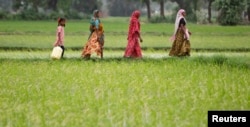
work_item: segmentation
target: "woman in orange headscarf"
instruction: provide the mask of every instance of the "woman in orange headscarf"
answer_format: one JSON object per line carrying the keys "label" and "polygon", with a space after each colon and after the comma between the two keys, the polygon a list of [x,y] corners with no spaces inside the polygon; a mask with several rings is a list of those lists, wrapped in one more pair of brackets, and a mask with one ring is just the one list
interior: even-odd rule
{"label": "woman in orange headscarf", "polygon": [[137,10],[133,12],[131,18],[130,17],[130,22],[128,34],[128,38],[127,39],[128,41],[126,49],[124,55],[125,58],[141,58],[142,56],[141,50],[140,46],[139,41],[142,42],[143,42],[143,41],[140,34],[140,23],[139,19],[140,15],[140,11]]}
{"label": "woman in orange headscarf", "polygon": [[94,15],[90,22],[90,31],[91,33],[88,40],[83,49],[82,53],[82,57],[87,59],[90,58],[91,54],[94,52],[96,52],[99,57],[103,58],[103,54],[104,38],[104,33],[103,26],[99,18],[100,16],[100,12],[97,10],[95,10],[93,15]]}
{"label": "woman in orange headscarf", "polygon": [[190,56],[190,43],[189,39],[191,34],[186,27],[186,21],[185,17],[186,15],[185,10],[181,9],[180,9],[177,14],[175,24],[175,28],[173,36],[171,37],[171,41],[173,41],[172,47],[169,54],[171,56]]}

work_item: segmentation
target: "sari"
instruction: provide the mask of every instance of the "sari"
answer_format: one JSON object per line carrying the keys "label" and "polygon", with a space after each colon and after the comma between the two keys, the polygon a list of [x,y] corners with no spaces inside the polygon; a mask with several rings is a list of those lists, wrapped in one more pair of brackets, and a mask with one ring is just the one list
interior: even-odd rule
{"label": "sari", "polygon": [[128,36],[127,40],[128,40],[127,46],[125,50],[124,57],[139,58],[143,57],[142,56],[141,50],[139,42],[140,34],[140,24],[139,20],[140,12],[138,11],[134,11],[132,14],[132,15],[130,19],[130,23],[129,27]]}
{"label": "sari", "polygon": [[172,42],[173,40],[172,46],[169,53],[169,56],[190,56],[190,51],[191,47],[189,39],[190,36],[188,32],[188,30],[187,28],[184,32],[183,30],[180,26],[180,24],[186,25],[186,21],[183,15],[181,14],[186,11],[182,9],[180,10],[179,10],[176,17],[175,28],[174,34],[171,38]]}
{"label": "sari", "polygon": [[84,58],[90,58],[91,54],[95,52],[96,54],[102,58],[103,58],[103,54],[104,38],[104,33],[103,26],[101,22],[98,18],[92,18],[91,22],[90,23],[91,27],[94,27],[90,30],[91,32],[87,42],[84,47],[82,53],[81,57],[82,56]]}

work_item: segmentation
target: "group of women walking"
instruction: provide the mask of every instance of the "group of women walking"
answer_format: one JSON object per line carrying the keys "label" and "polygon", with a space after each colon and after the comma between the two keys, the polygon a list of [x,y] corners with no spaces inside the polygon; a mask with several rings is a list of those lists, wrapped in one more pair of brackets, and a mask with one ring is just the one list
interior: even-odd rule
{"label": "group of women walking", "polygon": [[[191,34],[191,32],[187,30],[186,23],[187,23],[185,18],[186,14],[184,9],[180,9],[177,14],[175,24],[174,34],[173,35],[170,39],[172,42],[172,46],[169,53],[170,56],[190,56],[190,43],[189,39]],[[96,9],[93,14],[93,16],[90,22],[90,34],[87,43],[84,45],[81,56],[83,58],[89,59],[90,58],[92,53],[96,53],[101,58],[103,58],[104,35],[104,32],[103,25],[100,19],[100,12]],[[137,10],[132,13],[130,20],[129,28],[128,31],[127,44],[124,55],[123,57],[128,58],[141,58],[142,56],[141,48],[139,43],[144,41],[143,40],[140,33],[140,20],[139,22],[140,15],[140,11]],[[61,24],[59,21],[58,27],[59,26],[57,31],[63,31],[61,25],[65,26],[64,20]],[[63,43],[56,42],[61,39],[56,38],[58,39],[57,40],[54,45],[55,46],[61,46],[64,50]],[[65,34],[64,33],[59,35],[61,36]]]}

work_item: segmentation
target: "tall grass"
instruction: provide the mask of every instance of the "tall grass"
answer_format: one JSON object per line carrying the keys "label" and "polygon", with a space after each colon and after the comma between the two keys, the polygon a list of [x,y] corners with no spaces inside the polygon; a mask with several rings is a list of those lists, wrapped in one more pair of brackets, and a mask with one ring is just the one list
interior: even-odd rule
{"label": "tall grass", "polygon": [[170,126],[189,127],[198,126],[203,127],[207,126],[207,110],[246,110],[250,108],[249,97],[250,90],[248,86],[250,82],[249,76],[250,72],[246,66],[236,66],[227,63],[236,59],[217,56],[221,59],[213,58],[190,58],[144,59],[140,60],[118,59],[92,60],[86,61],[78,59],[68,59],[61,61],[39,60],[18,60],[2,59],[0,65],[1,72],[0,89],[0,126],[57,126],[161,126]]}
{"label": "tall grass", "polygon": [[[248,36],[244,36],[240,37],[238,36],[222,36],[218,37],[210,36],[201,36],[193,35],[191,38],[191,45],[193,49],[212,49],[216,50],[229,49],[233,50],[242,49],[249,49],[250,45],[249,41]],[[1,37],[0,47],[4,48],[11,47],[13,48],[18,47],[29,48],[46,49],[51,48],[55,40],[55,35],[6,35]],[[142,35],[144,42],[140,44],[142,47],[149,48],[163,48],[161,49],[167,48],[171,48],[172,44],[167,36],[159,35]],[[106,35],[105,38],[105,48],[109,49],[110,48],[125,48],[127,43],[127,38],[125,34],[123,35]],[[65,47],[68,48],[76,48],[81,49],[86,42],[88,37],[87,33],[86,35],[66,35],[65,40]]]}
{"label": "tall grass", "polygon": [[[0,47],[3,48],[12,47],[12,49],[16,47],[32,48],[36,48],[41,49],[51,48],[55,40],[56,21],[7,21],[0,21]],[[225,27],[214,25],[203,25],[189,24],[188,27],[192,31],[191,42],[193,49],[213,49],[218,50],[225,49],[240,50],[245,49],[249,50],[250,44],[248,37],[250,35],[249,30],[249,26]],[[172,34],[173,30],[173,24],[167,23],[151,24],[146,22],[144,23],[142,22],[141,28],[142,36],[145,42],[140,45],[146,48],[171,48],[171,43],[169,39]],[[128,18],[117,18],[119,19],[111,18],[103,19],[105,31],[105,48],[121,48],[126,46],[127,40]],[[82,20],[84,21],[67,21],[65,32],[65,46],[69,48],[76,48],[80,49],[86,42],[89,35],[88,29],[89,25],[88,21]]]}
{"label": "tall grass", "polygon": [[[187,24],[193,34],[191,38],[192,50],[192,56],[188,58],[180,58],[168,57],[168,51],[164,50],[172,45],[168,39],[172,34],[173,24],[168,23],[152,24],[142,21],[142,35],[144,42],[140,45],[149,50],[143,50],[143,59],[134,60],[122,58],[123,51],[105,50],[109,48],[117,48],[124,49],[126,45],[126,38],[129,18],[108,18],[103,20],[105,31],[105,42],[104,59],[99,59],[94,56],[89,60],[82,60],[80,57],[81,51],[77,50],[70,50],[76,47],[80,49],[86,41],[88,34],[88,21],[67,21],[65,32],[65,45],[67,49],[65,52],[65,59],[59,60],[50,60],[51,47],[55,39],[55,30],[57,25],[55,21],[39,21],[35,22],[27,21],[0,21],[0,47],[6,50],[0,50],[0,127],[4,126],[8,127],[23,126],[31,127],[80,126],[99,126],[103,127],[110,126],[128,126],[187,127],[203,127],[207,126],[207,110],[249,110],[250,104],[250,86],[250,57],[249,50],[240,53],[236,52],[196,52],[192,49],[228,49],[236,51],[239,49],[249,49],[250,45],[248,37],[249,35],[249,26],[223,27],[215,25],[205,25]],[[13,47],[36,48],[42,50],[12,50]],[[162,50],[153,50],[158,47]]]}

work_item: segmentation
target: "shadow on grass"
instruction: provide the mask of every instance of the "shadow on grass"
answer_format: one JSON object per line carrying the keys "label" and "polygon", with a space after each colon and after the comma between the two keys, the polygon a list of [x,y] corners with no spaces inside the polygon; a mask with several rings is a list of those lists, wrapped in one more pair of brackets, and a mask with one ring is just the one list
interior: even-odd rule
{"label": "shadow on grass", "polygon": [[[250,50],[250,48],[218,48],[192,48],[192,51],[197,52],[249,52]],[[30,47],[0,47],[0,50],[5,51],[51,51],[52,47],[48,48]],[[171,47],[141,47],[143,51],[152,51],[150,50],[157,51],[165,51],[170,50]],[[123,47],[104,47],[104,50],[107,51],[124,51],[125,48]],[[82,47],[67,47],[67,50],[77,51],[81,51],[82,49]]]}

